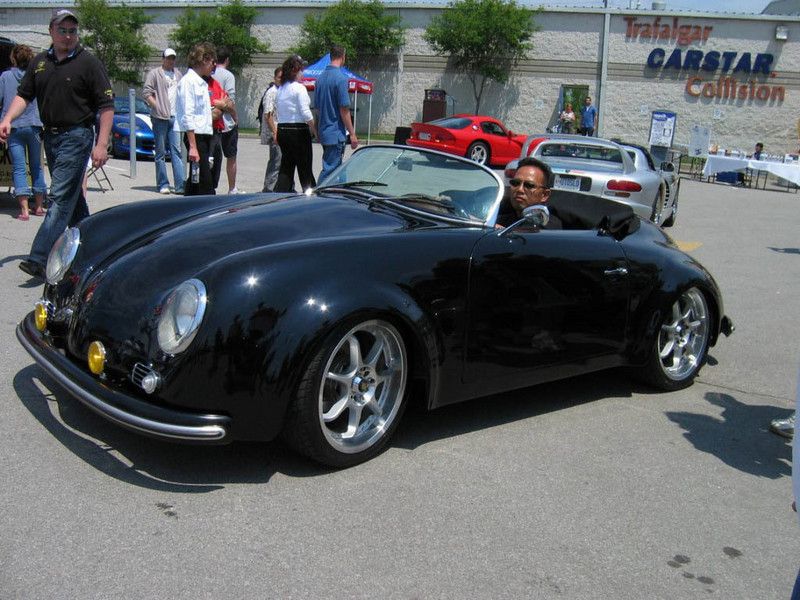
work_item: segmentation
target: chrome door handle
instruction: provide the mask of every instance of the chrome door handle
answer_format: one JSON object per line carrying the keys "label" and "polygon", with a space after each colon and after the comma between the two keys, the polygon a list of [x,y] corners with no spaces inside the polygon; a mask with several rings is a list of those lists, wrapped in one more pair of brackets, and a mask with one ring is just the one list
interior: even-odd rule
{"label": "chrome door handle", "polygon": [[624,267],[617,267],[619,268],[612,269],[608,269],[604,271],[604,274],[607,275],[611,276],[616,275],[627,275],[628,273],[628,269]]}

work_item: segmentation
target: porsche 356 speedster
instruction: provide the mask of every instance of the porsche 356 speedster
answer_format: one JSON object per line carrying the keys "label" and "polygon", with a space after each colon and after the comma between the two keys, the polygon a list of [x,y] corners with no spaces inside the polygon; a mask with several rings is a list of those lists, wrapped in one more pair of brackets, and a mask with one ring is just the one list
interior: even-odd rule
{"label": "porsche 356 speedster", "polygon": [[586,195],[554,192],[548,210],[558,214],[562,229],[547,228],[547,210],[533,206],[506,227],[496,225],[504,200],[504,184],[493,171],[463,158],[424,149],[379,144],[360,149],[317,188],[306,193],[177,198],[125,204],[99,212],[64,233],[49,255],[42,298],[16,329],[19,340],[40,366],[77,399],[115,423],[138,432],[167,439],[213,443],[283,437],[300,452],[317,461],[342,468],[371,458],[386,447],[411,397],[431,408],[601,369],[623,367],[660,389],[673,390],[690,385],[719,336],[733,331],[717,285],[703,266],[679,249],[665,233],[618,203]]}

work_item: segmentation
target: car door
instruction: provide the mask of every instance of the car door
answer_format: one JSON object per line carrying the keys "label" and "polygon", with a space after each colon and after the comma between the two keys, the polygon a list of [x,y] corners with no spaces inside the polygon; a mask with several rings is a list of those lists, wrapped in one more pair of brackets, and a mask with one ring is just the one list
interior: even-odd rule
{"label": "car door", "polygon": [[492,121],[483,121],[481,124],[481,129],[486,139],[490,142],[492,162],[494,164],[505,164],[519,157],[520,150],[520,146],[513,141],[513,139],[509,138],[508,133],[499,123]]}
{"label": "car door", "polygon": [[517,230],[501,236],[496,232],[489,233],[478,241],[473,252],[468,295],[469,302],[463,379],[478,391],[489,392],[532,384],[618,364],[624,347],[629,297],[628,264],[619,243],[612,237],[593,230]]}

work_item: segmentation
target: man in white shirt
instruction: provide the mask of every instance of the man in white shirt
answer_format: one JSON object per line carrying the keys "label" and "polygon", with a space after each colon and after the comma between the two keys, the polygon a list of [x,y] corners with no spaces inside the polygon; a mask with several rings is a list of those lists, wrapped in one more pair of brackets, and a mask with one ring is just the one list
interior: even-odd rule
{"label": "man in white shirt", "polygon": [[[143,92],[144,99],[151,109],[150,115],[155,142],[155,160],[156,182],[160,193],[165,194],[173,193],[184,194],[184,166],[182,160],[178,134],[174,127],[175,123],[177,86],[182,76],[181,71],[175,68],[176,52],[171,48],[166,48],[162,54],[162,66],[149,71],[146,77]],[[165,152],[168,145],[170,152],[174,183],[174,189],[170,189],[166,167]]]}
{"label": "man in white shirt", "polygon": [[271,192],[276,184],[280,167],[281,157],[281,151],[277,141],[276,97],[282,69],[279,67],[274,70],[274,78],[264,95],[262,102],[261,143],[269,146],[269,158],[265,173],[262,192]]}
{"label": "man in white shirt", "polygon": [[[184,142],[188,150],[189,172],[184,191],[185,195],[215,194],[213,177],[209,161],[213,136],[211,107],[208,86],[202,77],[209,77],[214,69],[216,58],[216,50],[212,44],[205,42],[194,46],[189,53],[188,58],[189,69],[179,82],[176,98],[176,128],[184,132]],[[193,171],[197,172],[196,178]]]}
{"label": "man in white shirt", "polygon": [[[240,193],[236,186],[237,168],[238,134],[238,127],[236,121],[232,115],[226,112],[222,115],[225,127],[221,132],[219,148],[216,152],[214,164],[214,182],[216,187],[220,176],[222,154],[226,160],[226,170],[229,187],[229,194]],[[230,50],[224,46],[220,46],[217,50],[217,63],[212,75],[225,91],[232,102],[236,102],[236,90],[235,75],[227,68],[230,64]]]}

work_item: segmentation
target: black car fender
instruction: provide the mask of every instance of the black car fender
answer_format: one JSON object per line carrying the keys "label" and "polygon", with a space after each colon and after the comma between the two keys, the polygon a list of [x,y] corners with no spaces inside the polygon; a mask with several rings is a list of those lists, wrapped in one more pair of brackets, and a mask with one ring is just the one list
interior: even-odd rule
{"label": "black car fender", "polygon": [[[696,286],[704,295],[713,316],[708,346],[714,346],[721,330],[724,315],[720,290],[711,275],[698,263],[683,253],[676,249],[676,254],[660,263],[632,263],[632,291],[630,303],[628,362],[633,365],[640,365],[645,363],[656,339],[665,316],[671,311],[674,303],[686,290]],[[649,281],[650,285],[636,285],[636,280]]]}
{"label": "black car fender", "polygon": [[[292,401],[307,366],[339,324],[378,318],[389,320],[402,333],[410,358],[411,374],[428,407],[436,395],[444,366],[442,344],[435,321],[406,288],[386,279],[377,279],[365,284],[359,271],[343,269],[332,273],[329,260],[318,260],[300,251],[276,254],[274,248],[238,254],[218,262],[197,274],[207,287],[209,297],[206,318],[188,352],[194,352],[192,369],[181,370],[186,373],[208,373],[214,376],[195,382],[182,375],[173,384],[185,394],[187,386],[196,385],[198,394],[214,397],[224,397],[233,416],[236,439],[270,439],[279,433],[288,404]],[[303,271],[302,282],[315,282],[313,287],[299,284],[296,274]],[[278,262],[281,268],[270,268]]]}

